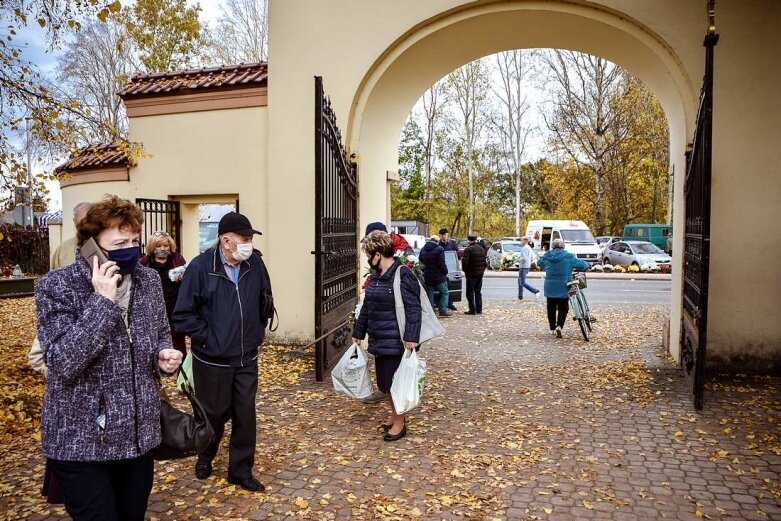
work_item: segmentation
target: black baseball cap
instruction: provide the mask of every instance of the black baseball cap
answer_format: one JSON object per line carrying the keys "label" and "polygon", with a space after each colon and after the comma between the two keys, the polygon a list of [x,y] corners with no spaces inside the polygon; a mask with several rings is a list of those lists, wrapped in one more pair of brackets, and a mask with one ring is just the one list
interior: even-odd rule
{"label": "black baseball cap", "polygon": [[218,230],[218,236],[229,232],[233,232],[243,236],[250,236],[255,234],[262,235],[260,231],[253,229],[252,225],[247,217],[241,214],[234,212],[229,212],[223,216],[219,223]]}

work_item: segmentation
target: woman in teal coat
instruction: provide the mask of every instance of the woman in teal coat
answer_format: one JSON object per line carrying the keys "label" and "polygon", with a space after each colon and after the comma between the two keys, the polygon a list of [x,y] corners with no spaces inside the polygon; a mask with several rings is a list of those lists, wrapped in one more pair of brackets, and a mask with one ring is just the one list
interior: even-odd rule
{"label": "woman in teal coat", "polygon": [[565,323],[569,309],[569,304],[567,283],[571,281],[573,268],[584,270],[590,267],[588,263],[579,259],[564,249],[566,243],[561,239],[554,239],[551,250],[538,260],[538,266],[546,271],[546,276],[544,287],[544,293],[546,297],[548,318],[551,334],[558,338],[562,338],[562,329]]}

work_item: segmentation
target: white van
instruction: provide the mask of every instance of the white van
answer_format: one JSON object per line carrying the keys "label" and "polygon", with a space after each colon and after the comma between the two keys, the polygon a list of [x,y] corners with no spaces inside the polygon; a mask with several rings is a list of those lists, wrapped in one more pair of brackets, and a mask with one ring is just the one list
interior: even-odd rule
{"label": "white van", "polygon": [[556,220],[533,220],[528,222],[526,235],[530,237],[534,251],[539,255],[549,250],[551,241],[558,238],[564,239],[565,249],[583,260],[595,265],[599,261],[600,249],[596,244],[595,240],[588,226],[582,221]]}
{"label": "white van", "polygon": [[414,234],[401,234],[416,253],[424,246],[427,240],[426,236]]}

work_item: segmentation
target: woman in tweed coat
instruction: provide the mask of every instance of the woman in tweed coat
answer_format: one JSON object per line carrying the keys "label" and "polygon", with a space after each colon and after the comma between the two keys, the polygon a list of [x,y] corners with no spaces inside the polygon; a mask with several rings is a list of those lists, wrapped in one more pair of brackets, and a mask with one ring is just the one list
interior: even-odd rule
{"label": "woman in tweed coat", "polygon": [[181,362],[182,354],[172,348],[160,280],[156,272],[138,265],[139,242],[143,213],[131,202],[112,195],[92,207],[77,227],[79,247],[92,237],[110,260],[99,266],[96,258],[91,266],[78,250],[75,263],[50,272],[36,287],[38,332],[45,363],[49,369],[42,415],[42,442],[44,455],[50,460],[63,491],[66,510],[76,520],[143,520],[152,485],[153,471],[152,451],[161,441],[158,388],[160,373],[173,373]]}

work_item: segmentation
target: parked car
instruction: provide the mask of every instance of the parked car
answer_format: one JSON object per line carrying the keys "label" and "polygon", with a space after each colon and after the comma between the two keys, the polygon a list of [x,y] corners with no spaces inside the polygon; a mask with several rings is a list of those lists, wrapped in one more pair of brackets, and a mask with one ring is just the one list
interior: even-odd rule
{"label": "parked car", "polygon": [[639,224],[628,224],[624,227],[622,240],[627,241],[646,241],[651,242],[664,251],[668,235],[672,232],[672,226],[667,224]]}
{"label": "parked car", "polygon": [[[519,254],[523,248],[523,244],[521,242],[513,241],[504,241],[500,240],[492,244],[491,248],[488,250],[487,254],[488,268],[494,270],[499,270],[502,257],[507,253]],[[518,254],[517,257],[513,263],[508,269],[518,270],[520,263]]]}
{"label": "parked car", "polygon": [[660,266],[671,266],[672,262],[671,258],[653,243],[646,241],[620,241],[612,244],[605,249],[604,254],[603,264],[608,264],[626,266],[636,265],[642,269],[648,265],[654,263]]}
{"label": "parked car", "polygon": [[[463,274],[460,270],[460,264],[457,252],[454,250],[445,251],[445,259],[448,269],[448,288],[451,302],[460,302],[462,299],[463,283]],[[435,302],[438,302],[439,292],[435,292]],[[421,284],[425,286],[425,282],[423,281],[421,275]]]}
{"label": "parked car", "polygon": [[615,236],[600,236],[596,238],[596,244],[602,248],[606,247],[613,243],[621,240],[621,237]]}
{"label": "parked car", "polygon": [[613,236],[600,236],[596,238],[596,244],[600,247],[600,252],[597,260],[601,263],[604,258],[604,252],[607,247],[616,242],[621,241],[621,237]]}
{"label": "parked car", "polygon": [[462,259],[463,257],[464,252],[469,243],[470,242],[466,239],[461,239],[463,240],[458,241],[456,247],[457,254],[459,259]]}

